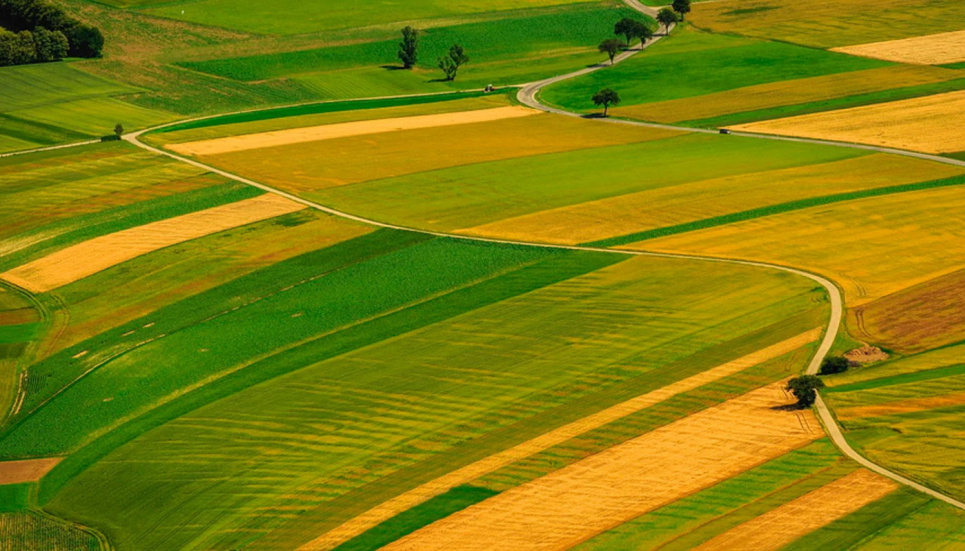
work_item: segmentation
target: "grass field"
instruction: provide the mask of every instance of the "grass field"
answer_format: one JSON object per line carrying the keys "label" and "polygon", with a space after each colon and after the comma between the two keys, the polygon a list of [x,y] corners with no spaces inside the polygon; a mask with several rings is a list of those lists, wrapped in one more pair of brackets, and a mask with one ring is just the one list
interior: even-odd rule
{"label": "grass field", "polygon": [[[541,99],[550,104],[581,112],[591,111],[595,108],[589,98],[602,87],[610,87],[619,91],[623,106],[692,98],[758,85],[880,68],[889,65],[885,62],[781,43],[707,33],[685,25],[669,39],[662,40],[642,55],[636,56],[617,66],[553,85],[541,92]],[[703,103],[692,100],[698,110]]]}
{"label": "grass field", "polygon": [[101,550],[101,544],[95,536],[39,514],[26,512],[0,513],[0,551],[43,551],[65,549],[81,551],[97,551]]}
{"label": "grass field", "polygon": [[[338,496],[366,483],[372,484],[400,469],[417,464],[428,474],[475,453],[471,444],[447,460],[437,456],[469,436],[481,437],[484,433],[526,420],[547,409],[560,407],[603,386],[610,387],[635,376],[680,376],[661,372],[658,366],[692,354],[697,350],[770,325],[788,315],[812,309],[810,285],[799,283],[790,295],[786,276],[765,276],[743,268],[729,269],[727,296],[756,296],[746,309],[733,309],[733,301],[706,294],[705,286],[688,276],[690,291],[681,295],[679,305],[668,310],[676,320],[661,330],[643,296],[660,296],[668,279],[680,281],[679,270],[690,270],[686,262],[637,259],[601,269],[620,257],[588,255],[550,255],[502,247],[468,245],[433,241],[378,258],[363,264],[390,262],[391,256],[418,254],[426,277],[438,278],[454,269],[465,274],[473,272],[474,256],[496,254],[513,261],[486,280],[478,281],[481,273],[475,270],[475,283],[466,289],[336,333],[370,339],[390,328],[379,325],[402,323],[391,318],[408,317],[409,335],[327,360],[324,351],[343,339],[310,339],[286,352],[270,355],[234,378],[262,377],[272,372],[279,374],[303,365],[306,359],[319,363],[227,398],[147,433],[83,472],[80,477],[91,482],[69,483],[52,505],[72,518],[100,515],[102,504],[84,489],[105,484],[145,485],[143,491],[156,492],[153,480],[188,477],[169,486],[178,497],[169,501],[175,515],[211,515],[225,531],[207,535],[183,531],[182,521],[158,510],[159,502],[148,503],[135,497],[138,490],[129,493],[131,500],[117,503],[113,523],[130,526],[114,534],[119,545],[181,546],[188,541],[224,542],[228,545],[250,529],[252,538],[277,531],[277,538],[314,538],[316,523],[332,521],[331,511],[340,509]],[[237,331],[223,331],[204,325],[229,323],[232,318],[258,315],[253,309],[276,312],[275,318],[292,321],[280,324],[278,338],[263,334],[257,347],[277,347],[283,342],[299,343],[291,327],[318,318],[304,306],[311,303],[303,292],[297,296],[273,298],[140,349],[95,372],[37,412],[4,441],[5,453],[35,445],[36,440],[20,438],[48,424],[41,419],[61,408],[77,409],[67,403],[86,396],[93,400],[88,419],[75,419],[76,435],[96,433],[96,427],[138,407],[118,376],[135,383],[148,376],[157,390],[185,386],[186,381],[172,381],[173,372],[160,377],[132,371],[133,366],[147,366],[137,358],[155,354],[156,346],[182,351],[178,356],[210,371],[212,358],[222,357],[221,366],[260,354],[250,349],[230,353],[218,344],[219,335],[238,335]],[[250,460],[232,455],[236,445],[245,447],[262,438],[259,426],[278,431],[273,439],[281,445],[258,456],[258,468],[250,469]],[[361,288],[380,289],[359,276],[368,273],[394,279],[393,273],[360,265],[339,276]],[[49,492],[67,480],[62,477],[98,456],[80,459],[103,445],[111,446],[98,453],[107,453],[114,444],[96,442],[78,456],[78,463],[54,472]],[[310,418],[331,430],[331,443],[302,441],[300,426]],[[219,421],[212,424],[206,420],[235,417],[237,408],[259,412],[265,421],[253,420],[253,426],[231,429]],[[729,315],[742,318],[731,335],[722,334],[710,313],[726,305]],[[155,438],[164,440],[173,457],[210,458],[200,463],[157,461]],[[414,322],[426,323],[429,318],[409,311],[446,308],[438,313],[452,319],[412,332]],[[299,524],[282,512],[298,501],[319,520]],[[433,269],[431,251],[447,260],[451,251],[468,256],[448,270]],[[425,393],[421,384],[392,373],[423,373],[419,380],[435,380],[433,392]],[[371,428],[363,432],[340,430],[354,409],[356,422]],[[614,334],[608,308],[619,308],[622,329]],[[45,445],[73,447],[77,444],[52,433]],[[307,460],[314,466],[310,473],[279,479],[272,472],[299,473]],[[261,510],[268,524],[248,525],[249,511]],[[600,307],[571,310],[574,295]],[[658,350],[661,357],[648,357],[633,334],[645,335],[651,355]],[[163,523],[143,522],[149,508],[165,516]],[[529,326],[541,327],[541,339],[522,338]],[[219,496],[231,496],[232,508],[212,507],[212,499],[225,503]],[[203,478],[213,490],[199,495],[193,489]],[[764,296],[774,296],[774,309],[759,310]],[[324,471],[317,470],[317,453],[330,458]],[[237,500],[257,486],[262,498]],[[331,287],[334,283],[329,276],[307,286]],[[456,434],[437,430],[441,423],[460,427]],[[139,403],[158,403],[156,398],[139,393],[136,398]],[[475,302],[479,312],[452,317]],[[204,357],[196,351],[201,346],[220,355]],[[312,335],[324,330],[317,322],[309,324]],[[683,339],[678,327],[698,331]],[[584,346],[559,346],[559,342],[580,341]],[[552,283],[579,273],[591,272],[562,283]],[[502,276],[497,273],[515,264],[520,267]],[[400,259],[391,262],[401,269],[411,266]],[[155,458],[143,463],[142,450],[148,451]],[[174,449],[176,441],[198,450]],[[109,403],[100,402],[104,391],[114,398]],[[426,293],[425,285],[412,280],[411,285]],[[474,358],[471,369],[460,367],[468,358]],[[417,444],[402,438],[422,434]],[[528,257],[526,264],[545,258],[528,268],[518,263]],[[499,384],[499,379],[512,377],[513,385]],[[521,403],[516,396],[521,392],[532,395]],[[411,361],[385,363],[384,358],[407,359]],[[191,368],[192,378],[202,378],[206,375]],[[542,312],[535,320],[521,312]],[[360,379],[359,369],[368,370],[371,376]],[[326,297],[347,296],[332,289]],[[357,469],[364,459],[369,475]],[[559,414],[541,422],[561,422]],[[519,352],[525,349],[528,360],[520,362]],[[146,473],[167,465],[146,478],[137,472]],[[366,316],[353,306],[353,317]],[[330,317],[342,309],[325,309]],[[384,297],[372,297],[390,308]],[[520,436],[515,430],[500,437]],[[372,437],[382,443],[373,450]],[[75,350],[67,350],[62,357],[71,357]],[[252,399],[262,405],[252,410]],[[117,495],[105,489],[99,495]],[[143,432],[142,426],[127,439]],[[519,296],[524,290],[541,288]],[[469,394],[481,399],[465,400]],[[390,402],[400,405],[385,409]],[[275,394],[287,396],[277,401]]]}
{"label": "grass field", "polygon": [[731,0],[697,5],[689,17],[695,26],[716,32],[727,33],[734,32],[749,36],[779,40],[821,48],[844,46],[905,38],[948,31],[962,30],[960,23],[965,15],[965,6],[955,2],[937,2],[930,0],[847,0],[847,11],[857,17],[841,17],[840,6],[820,0],[750,0],[738,3]]}

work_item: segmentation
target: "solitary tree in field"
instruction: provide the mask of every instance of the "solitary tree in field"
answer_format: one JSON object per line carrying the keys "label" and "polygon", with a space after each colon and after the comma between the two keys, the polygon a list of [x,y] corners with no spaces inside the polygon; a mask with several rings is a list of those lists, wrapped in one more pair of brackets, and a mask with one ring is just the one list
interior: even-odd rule
{"label": "solitary tree in field", "polygon": [[669,34],[670,27],[678,22],[678,17],[675,11],[669,8],[663,8],[658,12],[657,21],[665,27],[665,34]]}
{"label": "solitary tree in field", "polygon": [[684,22],[685,15],[691,11],[691,0],[673,0],[672,5],[673,11],[679,14],[679,20]]}
{"label": "solitary tree in field", "polygon": [[617,54],[623,48],[623,44],[620,40],[611,38],[603,41],[598,48],[601,53],[606,53],[608,56],[612,65]]}
{"label": "solitary tree in field", "polygon": [[603,116],[606,117],[609,105],[615,105],[619,104],[620,100],[619,94],[616,91],[606,88],[596,93],[592,96],[592,100],[595,105],[604,107],[604,111]]}
{"label": "solitary tree in field", "polygon": [[796,397],[798,406],[804,408],[810,407],[815,403],[818,389],[824,388],[825,384],[820,378],[814,375],[803,375],[789,380],[786,388]]}
{"label": "solitary tree in field", "polygon": [[121,123],[117,123],[115,127],[114,128],[114,132],[118,139],[120,139],[124,132],[124,129]]}
{"label": "solitary tree in field", "polygon": [[828,375],[846,372],[850,366],[850,362],[847,358],[839,356],[829,356],[824,359],[821,365],[819,373],[822,375]]}
{"label": "solitary tree in field", "polygon": [[446,76],[446,80],[451,81],[455,79],[460,66],[468,62],[469,58],[461,45],[456,44],[451,47],[447,56],[440,57],[438,61],[438,65],[443,71]]}
{"label": "solitary tree in field", "polygon": [[419,31],[411,26],[407,26],[402,29],[403,40],[399,43],[398,58],[402,61],[404,69],[410,69],[416,64],[418,57],[418,51]]}

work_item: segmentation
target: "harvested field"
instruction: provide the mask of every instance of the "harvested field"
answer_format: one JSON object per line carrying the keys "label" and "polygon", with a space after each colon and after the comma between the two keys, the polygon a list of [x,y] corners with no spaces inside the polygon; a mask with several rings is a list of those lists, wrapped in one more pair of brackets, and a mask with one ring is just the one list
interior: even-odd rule
{"label": "harvested field", "polygon": [[299,548],[305,551],[331,549],[343,542],[412,507],[461,484],[466,484],[484,475],[495,471],[516,461],[548,449],[579,435],[591,431],[677,395],[734,374],[753,366],[768,361],[816,341],[822,333],[822,329],[817,328],[748,355],[619,404],[564,426],[450,473],[383,503],[307,544]]}
{"label": "harvested field", "polygon": [[30,482],[34,482],[39,480],[63,459],[63,457],[53,457],[49,458],[0,462],[0,485]]}
{"label": "harvested field", "polygon": [[0,274],[0,278],[35,292],[45,292],[78,280],[144,254],[172,245],[239,226],[297,211],[306,208],[300,204],[272,194],[265,194],[257,197],[121,231],[86,241]]}
{"label": "harvested field", "polygon": [[911,413],[939,408],[954,407],[965,405],[965,392],[958,392],[944,395],[909,399],[864,406],[844,407],[835,408],[835,414],[840,420],[844,421],[867,417],[875,417]]}
{"label": "harvested field", "polygon": [[933,65],[951,64],[965,61],[965,30],[949,32],[910,38],[835,48],[832,50],[848,54],[910,64]]}
{"label": "harvested field", "polygon": [[899,487],[895,482],[866,470],[860,469],[848,475],[740,525],[696,547],[694,551],[718,551],[744,549],[752,549],[756,551],[775,551],[796,540],[883,497]]}
{"label": "harvested field", "polygon": [[965,270],[960,270],[951,274],[937,278],[880,299],[855,310],[854,314],[857,328],[862,336],[883,339],[893,348],[906,353],[918,352],[965,340]]}
{"label": "harvested field", "polygon": [[691,182],[602,199],[507,219],[458,231],[465,234],[519,240],[536,240],[565,244],[585,243],[639,232],[812,197],[944,178],[961,174],[961,168],[891,155],[876,154],[840,161]]}
{"label": "harvested field", "polygon": [[739,88],[700,96],[699,102],[689,98],[618,107],[610,111],[616,116],[663,122],[693,121],[732,114],[814,102],[899,88],[940,82],[963,77],[965,73],[954,70],[935,67],[905,66],[891,66],[886,67],[770,83]]}
{"label": "harvested field", "polygon": [[810,411],[783,411],[774,408],[790,402],[779,384],[767,386],[720,405],[687,417],[526,484],[505,492],[435,523],[388,546],[387,550],[416,550],[449,549],[455,540],[465,550],[490,550],[565,549],[667,503],[740,473],[805,444],[821,435],[820,426]]}
{"label": "harvested field", "polygon": [[[940,189],[920,191],[850,201],[765,217],[678,235],[645,241],[628,247],[667,252],[688,252],[773,262],[804,267],[826,275],[840,284],[850,307],[856,307],[902,290],[957,271],[965,264],[965,250],[961,246],[965,233],[965,189],[956,186]],[[872,333],[874,327],[866,326],[870,341],[888,347],[887,334]],[[913,317],[900,323],[913,323]]]}
{"label": "harvested field", "polygon": [[783,135],[868,144],[937,154],[965,151],[965,133],[959,132],[965,125],[965,90],[924,97],[821,113],[811,114],[734,126],[733,129],[759,133]]}
{"label": "harvested field", "polygon": [[201,156],[206,155],[214,155],[295,144],[382,133],[469,124],[532,116],[541,112],[520,106],[510,106],[499,108],[398,118],[380,119],[283,130],[169,145],[168,148],[181,154]]}

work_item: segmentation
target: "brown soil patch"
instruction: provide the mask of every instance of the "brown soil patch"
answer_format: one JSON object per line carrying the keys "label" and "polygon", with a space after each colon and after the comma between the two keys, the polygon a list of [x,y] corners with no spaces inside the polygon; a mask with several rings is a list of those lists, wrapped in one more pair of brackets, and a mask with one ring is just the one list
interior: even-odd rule
{"label": "brown soil patch", "polygon": [[796,350],[819,339],[823,330],[818,328],[797,336],[651,392],[621,403],[559,428],[459,469],[389,500],[341,525],[300,548],[306,550],[331,549],[388,519],[458,485],[465,484],[517,461],[543,451],[585,433],[678,395]]}
{"label": "brown soil patch", "polygon": [[102,236],[73,246],[0,274],[1,278],[34,292],[45,292],[78,280],[126,261],[162,248],[229,229],[304,209],[305,206],[273,194],[266,194],[257,197],[156,222]]}
{"label": "brown soil patch", "polygon": [[965,391],[938,396],[916,398],[865,406],[860,406],[836,409],[835,414],[838,419],[843,420],[870,417],[877,417],[900,414],[911,413],[939,408],[960,406],[965,405]]}
{"label": "brown soil patch", "polygon": [[888,359],[889,355],[877,347],[871,346],[865,346],[860,348],[854,349],[844,353],[844,357],[854,364],[863,365],[882,361]]}
{"label": "brown soil patch", "polygon": [[965,125],[965,91],[957,91],[924,97],[780,119],[735,126],[736,130],[868,144],[937,154],[965,151],[965,133],[960,131]]}
{"label": "brown soil patch", "polygon": [[399,131],[485,122],[536,115],[539,111],[517,106],[408,117],[371,120],[298,128],[169,145],[168,148],[181,154],[202,156],[228,153],[356,136]]}
{"label": "brown soil patch", "polygon": [[895,482],[866,470],[860,469],[844,477],[819,488],[717,536],[694,549],[701,551],[718,551],[742,549],[752,549],[756,551],[770,551],[779,549],[805,535],[849,514],[895,490],[898,486]]}
{"label": "brown soil patch", "polygon": [[738,474],[822,436],[819,424],[810,411],[782,411],[776,408],[792,403],[778,382],[675,422],[498,495],[437,522],[387,546],[387,550],[448,550],[457,541],[462,551],[485,550],[567,550],[587,539],[661,506]]}
{"label": "brown soil patch", "polygon": [[860,56],[904,63],[928,65],[937,65],[957,63],[965,60],[965,31],[956,31],[917,37],[842,47],[831,49],[835,51]]}
{"label": "brown soil patch", "polygon": [[62,457],[54,457],[50,458],[0,462],[0,485],[9,484],[14,484],[38,481],[63,459]]}

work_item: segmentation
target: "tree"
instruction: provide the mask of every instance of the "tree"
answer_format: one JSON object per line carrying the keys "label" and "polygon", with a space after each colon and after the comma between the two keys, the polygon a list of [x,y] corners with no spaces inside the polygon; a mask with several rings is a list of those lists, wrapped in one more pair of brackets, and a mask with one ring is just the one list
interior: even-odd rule
{"label": "tree", "polygon": [[802,408],[807,408],[813,405],[816,400],[817,395],[817,391],[825,386],[824,382],[818,377],[814,375],[803,375],[789,380],[786,389],[792,393],[797,400],[797,405]]}
{"label": "tree", "polygon": [[68,42],[64,34],[59,31],[51,31],[42,27],[38,27],[33,32],[36,55],[37,62],[48,62],[60,60],[67,55],[69,47]]}
{"label": "tree", "polygon": [[595,105],[604,107],[604,112],[603,116],[606,117],[609,105],[615,105],[619,104],[620,100],[619,94],[616,91],[606,88],[596,93],[592,96],[592,100]]}
{"label": "tree", "polygon": [[691,0],[673,0],[671,8],[672,7],[673,11],[679,14],[679,20],[684,22],[685,15],[691,11]]}
{"label": "tree", "polygon": [[77,57],[92,58],[100,56],[104,45],[104,39],[99,29],[95,27],[82,23],[78,22],[63,31],[67,38],[70,46],[69,55]]}
{"label": "tree", "polygon": [[652,38],[654,33],[650,26],[644,23],[640,23],[640,24],[636,30],[636,34],[634,36],[641,40],[641,48],[646,42],[646,41]]}
{"label": "tree", "polygon": [[626,36],[626,45],[629,46],[631,42],[634,38],[639,38],[644,31],[649,29],[643,22],[629,18],[624,18],[617,22],[614,27],[614,34]]}
{"label": "tree", "polygon": [[439,58],[438,63],[439,68],[442,69],[446,76],[446,80],[451,81],[455,79],[460,66],[468,63],[469,59],[461,45],[455,44],[450,49],[448,55]]}
{"label": "tree", "polygon": [[411,26],[407,26],[402,29],[403,41],[399,43],[398,58],[402,61],[404,69],[410,69],[416,64],[418,57],[418,53],[419,31]]}
{"label": "tree", "polygon": [[824,375],[828,375],[846,372],[850,366],[850,362],[847,358],[839,356],[829,356],[824,359],[821,365],[819,374]]}
{"label": "tree", "polygon": [[114,128],[114,132],[118,139],[120,139],[124,132],[124,129],[121,123],[117,123]]}
{"label": "tree", "polygon": [[670,27],[678,22],[678,17],[675,11],[669,8],[663,8],[658,12],[657,21],[665,27],[665,34],[669,34]]}
{"label": "tree", "polygon": [[613,38],[602,41],[598,48],[601,53],[606,53],[608,56],[612,65],[617,54],[623,48],[623,44],[620,40]]}

